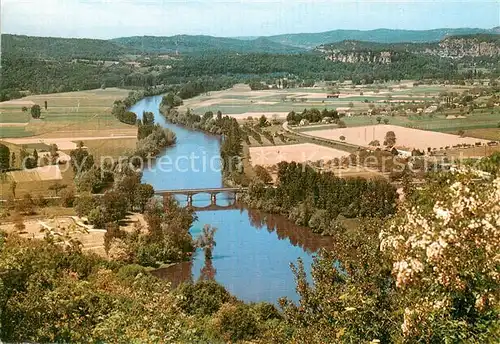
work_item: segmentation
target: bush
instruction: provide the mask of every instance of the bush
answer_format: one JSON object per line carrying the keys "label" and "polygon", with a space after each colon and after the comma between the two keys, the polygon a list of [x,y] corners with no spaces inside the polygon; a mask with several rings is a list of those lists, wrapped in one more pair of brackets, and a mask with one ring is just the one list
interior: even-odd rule
{"label": "bush", "polygon": [[109,251],[111,247],[111,243],[114,237],[115,238],[121,238],[125,237],[125,233],[121,231],[119,225],[115,223],[108,223],[106,227],[106,232],[104,236],[104,248],[106,253],[109,253]]}
{"label": "bush", "polygon": [[327,230],[330,223],[330,216],[328,211],[323,209],[319,210],[316,210],[309,220],[308,225],[315,233],[321,233],[326,230]]}
{"label": "bush", "polygon": [[71,190],[65,189],[67,190],[63,190],[61,194],[61,205],[64,207],[70,208],[73,207],[75,200],[75,196],[73,190]]}
{"label": "bush", "polygon": [[97,203],[97,202],[93,196],[89,193],[82,193],[74,202],[75,210],[78,216],[82,217],[83,216],[88,216],[92,210],[96,207]]}
{"label": "bush", "polygon": [[203,280],[196,283],[182,283],[177,289],[177,293],[182,296],[182,298],[179,303],[181,308],[187,313],[193,315],[203,315],[201,316],[211,315],[217,312],[224,303],[230,302],[232,298],[228,291],[223,286],[212,280]]}
{"label": "bush", "polygon": [[88,215],[88,219],[91,224],[96,228],[104,228],[106,223],[109,222],[107,216],[103,210],[100,206],[98,208],[92,209]]}
{"label": "bush", "polygon": [[252,308],[259,322],[264,322],[268,320],[275,319],[281,319],[282,317],[281,315],[274,305],[269,303],[264,302],[260,302],[252,305]]}
{"label": "bush", "polygon": [[130,283],[134,281],[138,275],[143,274],[141,275],[145,275],[149,272],[142,266],[135,264],[130,264],[122,267],[118,270],[117,275],[119,278]]}
{"label": "bush", "polygon": [[31,215],[35,214],[35,204],[30,194],[28,193],[23,196],[23,198],[16,203],[16,210],[20,213],[26,215]]}
{"label": "bush", "polygon": [[215,327],[219,333],[221,333],[225,340],[234,342],[242,340],[252,340],[256,335],[258,331],[256,320],[249,310],[249,306],[242,304],[233,304],[225,303],[215,315],[214,322]]}

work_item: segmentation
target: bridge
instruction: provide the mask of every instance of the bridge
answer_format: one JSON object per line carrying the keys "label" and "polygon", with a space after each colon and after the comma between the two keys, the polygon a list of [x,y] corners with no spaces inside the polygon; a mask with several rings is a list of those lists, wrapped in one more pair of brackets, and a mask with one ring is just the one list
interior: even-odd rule
{"label": "bridge", "polygon": [[244,193],[248,191],[248,187],[223,187],[221,188],[210,188],[188,189],[162,190],[156,190],[155,195],[166,197],[174,196],[179,195],[183,195],[187,196],[187,206],[192,206],[193,202],[193,196],[199,194],[209,194],[211,199],[211,206],[216,206],[217,195],[221,193],[230,193],[234,194],[237,200],[238,194]]}

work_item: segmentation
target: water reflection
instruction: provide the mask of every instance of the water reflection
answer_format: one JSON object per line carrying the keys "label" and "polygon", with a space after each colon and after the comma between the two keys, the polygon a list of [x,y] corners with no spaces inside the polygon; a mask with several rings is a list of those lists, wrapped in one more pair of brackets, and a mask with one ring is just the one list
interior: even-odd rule
{"label": "water reflection", "polygon": [[[214,279],[226,286],[229,291],[246,301],[266,301],[275,303],[279,297],[286,296],[297,301],[294,278],[289,266],[290,262],[295,262],[299,257],[304,260],[306,271],[310,272],[310,264],[312,260],[312,255],[322,247],[328,248],[333,247],[333,240],[329,237],[325,237],[312,233],[310,229],[295,225],[283,217],[241,207],[239,210],[225,211],[223,223],[206,222],[218,227],[216,235],[217,246],[215,246],[213,259],[206,263],[202,250],[197,250],[192,262],[186,262],[165,268],[156,270],[154,275],[171,281],[174,287],[183,282],[194,281],[200,279]],[[198,212],[200,218],[191,231],[195,238],[199,234],[204,222],[213,220],[219,212]],[[247,221],[232,221],[244,217]]]}
{"label": "water reflection", "polygon": [[258,210],[247,209],[250,222],[254,227],[261,228],[266,228],[270,232],[276,231],[277,235],[280,240],[288,240],[292,245],[297,246],[310,253],[315,253],[321,248],[333,248],[333,242],[331,237],[322,236],[314,233],[308,228],[296,225],[283,216],[265,213]]}

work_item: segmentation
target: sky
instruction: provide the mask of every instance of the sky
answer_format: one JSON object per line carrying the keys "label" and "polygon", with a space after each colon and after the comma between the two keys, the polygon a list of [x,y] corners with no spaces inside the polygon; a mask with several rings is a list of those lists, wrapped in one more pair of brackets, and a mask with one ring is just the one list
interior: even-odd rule
{"label": "sky", "polygon": [[310,0],[108,0],[1,0],[1,33],[23,34],[37,36],[104,38],[105,39],[128,36],[141,36],[145,35],[166,36],[181,34],[200,34],[229,37],[246,36],[262,36],[286,33],[319,32],[340,29],[354,29],[367,30],[379,28],[404,29],[415,29],[420,30],[438,28],[472,27],[489,28],[500,26],[500,0]]}

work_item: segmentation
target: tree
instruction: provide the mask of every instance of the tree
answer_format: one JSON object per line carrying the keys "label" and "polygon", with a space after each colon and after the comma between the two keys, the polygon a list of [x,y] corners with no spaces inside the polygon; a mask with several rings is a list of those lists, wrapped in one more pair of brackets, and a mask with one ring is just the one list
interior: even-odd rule
{"label": "tree", "polygon": [[90,170],[94,165],[94,158],[86,149],[82,148],[78,148],[70,152],[71,162],[72,167],[75,174],[78,174],[82,172]]}
{"label": "tree", "polygon": [[388,118],[384,118],[384,120],[383,120],[385,125],[389,124],[389,119]]}
{"label": "tree", "polygon": [[48,107],[48,102],[46,101],[44,101],[44,106],[46,111]]}
{"label": "tree", "polygon": [[284,342],[320,344],[321,343],[381,343],[400,342],[390,334],[399,328],[394,313],[397,308],[397,302],[390,288],[390,271],[378,247],[378,234],[381,221],[376,219],[360,222],[358,229],[352,232],[335,231],[336,249],[320,251],[319,256],[314,259],[311,270],[312,283],[308,277],[301,260],[292,266],[296,281],[296,288],[300,299],[298,304],[284,298],[279,301],[283,309],[283,316],[286,327],[292,329],[280,339]]}
{"label": "tree", "polygon": [[124,194],[120,192],[112,190],[113,191],[108,191],[102,196],[101,201],[101,209],[103,214],[107,220],[106,223],[111,222],[116,222],[122,219],[126,216],[128,208],[129,208],[128,197]]}
{"label": "tree", "polygon": [[[141,174],[130,171],[129,174],[123,175],[117,175],[115,178],[114,189],[120,192],[128,201],[129,206],[133,207],[136,203],[135,197],[139,195],[136,192],[137,188],[141,185]],[[141,198],[146,197],[147,193],[151,189],[147,186],[146,189],[142,189],[141,192],[146,192],[146,194],[142,195],[139,203],[147,202],[148,201]]]}
{"label": "tree", "polygon": [[373,146],[375,147],[380,146],[380,144],[379,140],[374,140],[370,142],[369,145],[369,146]]}
{"label": "tree", "polygon": [[170,92],[165,96],[163,98],[162,103],[166,105],[171,109],[179,106],[183,103],[181,98],[175,95],[171,92]]}
{"label": "tree", "polygon": [[28,110],[29,109],[25,106],[22,107],[22,112],[27,112]]}
{"label": "tree", "polygon": [[19,232],[22,232],[26,227],[24,223],[24,220],[21,214],[17,213],[14,215],[13,216],[13,221],[15,229]]}
{"label": "tree", "polygon": [[259,126],[262,127],[266,127],[268,122],[266,117],[267,116],[263,115],[259,118]]}
{"label": "tree", "polygon": [[12,168],[16,168],[16,156],[15,152],[12,152],[11,159],[11,166]]}
{"label": "tree", "polygon": [[341,136],[338,138],[342,141],[345,141],[346,137],[342,135],[343,136]]}
{"label": "tree", "polygon": [[465,131],[461,129],[461,130],[458,131],[458,135],[461,137],[464,137],[465,135]]}
{"label": "tree", "polygon": [[205,260],[211,260],[212,258],[212,253],[213,249],[216,245],[215,238],[215,234],[217,230],[215,227],[211,227],[210,225],[205,225],[201,234],[201,235],[197,238],[195,246],[204,250],[205,258]]}
{"label": "tree", "polygon": [[76,187],[79,192],[85,192],[98,193],[102,191],[109,182],[103,179],[102,177],[107,175],[108,173],[94,166],[88,170],[78,173],[75,177],[75,181]]}
{"label": "tree", "polygon": [[6,146],[2,144],[0,144],[0,170],[6,170],[10,168],[10,157],[11,157],[10,153],[10,149]]}
{"label": "tree", "polygon": [[254,168],[255,175],[256,175],[259,180],[265,184],[268,184],[272,182],[272,178],[271,174],[267,171],[267,169],[260,165],[256,165]]}
{"label": "tree", "polygon": [[396,143],[396,136],[394,132],[392,131],[388,131],[385,136],[384,145],[387,146],[394,146]]}
{"label": "tree", "polygon": [[52,158],[52,162],[55,163],[55,159],[59,156],[58,150],[58,146],[55,144],[51,144],[49,150],[51,158]]}
{"label": "tree", "polygon": [[153,187],[149,184],[140,184],[136,187],[135,192],[135,194],[134,199],[135,205],[140,211],[142,213],[144,212],[146,204],[154,195],[154,191]]}
{"label": "tree", "polygon": [[39,119],[41,116],[41,109],[39,105],[36,104],[31,107],[31,114],[32,118],[37,119]]}
{"label": "tree", "polygon": [[16,196],[16,194],[17,182],[13,180],[10,184],[9,187],[13,197],[14,199]]}
{"label": "tree", "polygon": [[37,167],[38,165],[39,158],[38,153],[36,149],[34,149],[33,154],[34,163],[34,167]]}
{"label": "tree", "polygon": [[379,125],[381,123],[382,119],[379,115],[376,119]]}
{"label": "tree", "polygon": [[102,229],[106,226],[106,224],[110,223],[111,221],[107,215],[105,210],[102,206],[98,206],[90,211],[88,215],[88,220],[95,228]]}

